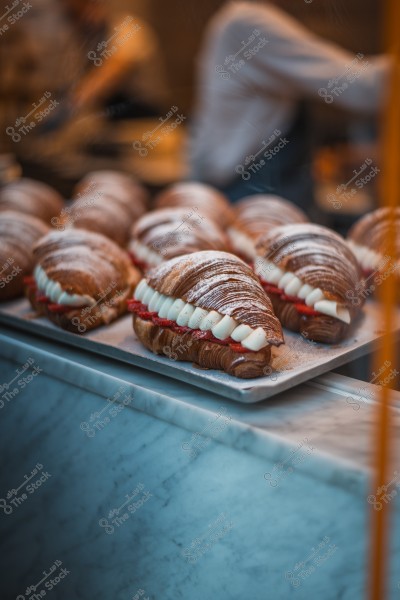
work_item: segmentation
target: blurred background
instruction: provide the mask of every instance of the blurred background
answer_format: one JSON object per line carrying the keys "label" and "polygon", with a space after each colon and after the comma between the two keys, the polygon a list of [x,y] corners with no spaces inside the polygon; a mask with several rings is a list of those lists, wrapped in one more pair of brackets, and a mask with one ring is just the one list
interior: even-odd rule
{"label": "blurred background", "polygon": [[[15,0],[1,3],[0,28],[0,62],[1,66],[0,111],[1,170],[3,181],[15,177],[20,164],[24,174],[50,183],[68,197],[73,184],[89,170],[101,168],[116,168],[133,173],[153,191],[187,176],[187,134],[193,112],[198,52],[208,23],[224,2],[220,0],[172,0],[166,3],[159,0],[117,0],[107,3],[96,0],[35,0],[31,5]],[[316,183],[315,201],[318,211],[318,220],[344,233],[356,217],[375,207],[378,176],[360,191],[353,200],[334,210],[328,196],[341,184],[348,181],[367,156],[378,165],[378,124],[373,117],[361,117],[320,101],[317,96],[309,107],[312,118],[309,134],[314,144],[313,167]],[[341,45],[353,53],[374,54],[382,52],[382,7],[378,0],[280,0],[277,4],[314,32]],[[134,52],[143,65],[143,72],[132,95],[127,92],[129,87],[118,72],[123,56],[129,61]],[[179,125],[161,138],[146,154],[143,142],[168,114],[176,115]],[[128,29],[138,23],[140,28],[131,36]],[[113,53],[112,48],[115,41],[120,42],[118,52]],[[105,44],[117,29],[116,38]],[[142,97],[134,96],[140,87]],[[82,10],[89,16],[82,21]]]}

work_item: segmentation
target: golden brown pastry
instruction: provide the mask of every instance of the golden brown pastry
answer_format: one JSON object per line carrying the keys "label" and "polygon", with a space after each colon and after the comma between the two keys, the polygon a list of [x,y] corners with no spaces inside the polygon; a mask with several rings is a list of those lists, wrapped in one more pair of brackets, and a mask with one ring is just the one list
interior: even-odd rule
{"label": "golden brown pastry", "polygon": [[307,335],[308,339],[318,342],[335,343],[346,337],[360,312],[364,300],[360,293],[360,299],[353,303],[351,293],[355,290],[362,291],[363,285],[361,271],[354,256],[343,238],[327,228],[311,224],[297,224],[278,227],[261,237],[257,245],[257,256],[254,266],[255,271],[270,298],[276,314],[284,327]]}
{"label": "golden brown pastry", "polygon": [[254,261],[256,254],[255,246],[260,236],[268,232],[274,227],[294,223],[309,222],[305,213],[291,202],[280,197],[271,195],[258,194],[243,198],[234,206],[236,219],[227,231],[231,242],[232,247],[236,254],[245,260],[250,262]]}
{"label": "golden brown pastry", "polygon": [[157,196],[155,203],[155,208],[178,207],[182,207],[190,209],[196,208],[200,214],[213,220],[217,223],[224,229],[232,222],[234,215],[231,207],[227,199],[221,192],[210,186],[201,183],[193,182],[183,182],[172,185]]}
{"label": "golden brown pastry", "polygon": [[30,215],[22,213],[10,211],[0,212],[0,301],[8,300],[19,296],[23,294],[24,286],[24,277],[30,275],[34,266],[34,261],[32,249],[36,241],[47,233],[49,228],[46,223]]}
{"label": "golden brown pastry", "polygon": [[204,250],[220,250],[224,251],[229,249],[229,242],[225,233],[211,220],[203,216],[196,210],[190,210],[183,208],[167,208],[153,211],[140,218],[133,226],[129,249],[133,262],[143,271],[159,264],[163,261],[181,255]]}
{"label": "golden brown pastry", "polygon": [[65,211],[67,215],[63,222],[63,228],[70,226],[100,233],[114,241],[120,246],[125,247],[129,241],[132,224],[146,211],[147,193],[142,186],[135,181],[131,176],[114,171],[98,171],[89,174],[77,185],[74,200],[71,207]]}
{"label": "golden brown pastry", "polygon": [[132,222],[139,218],[146,211],[148,200],[148,194],[145,188],[132,176],[125,173],[111,170],[89,172],[77,185],[75,189],[74,198],[78,199],[81,196],[89,196],[96,199],[99,196],[113,197],[115,201],[124,205],[130,211]]}
{"label": "golden brown pastry", "polygon": [[252,378],[264,375],[271,359],[271,345],[280,345],[284,342],[281,326],[273,312],[271,304],[253,271],[241,260],[229,253],[213,251],[203,251],[175,258],[152,269],[137,287],[129,308],[133,313],[134,329],[140,341],[152,352],[185,361],[191,361],[204,368],[220,369],[239,378]]}
{"label": "golden brown pastry", "polygon": [[397,277],[400,278],[400,206],[394,210],[393,215],[396,237],[396,242],[395,257],[389,256],[388,243],[391,210],[388,208],[381,208],[371,212],[362,217],[354,224],[349,233],[347,238],[348,244],[356,257],[362,269],[364,276],[369,277],[371,274],[376,273],[383,275],[391,271],[396,273]]}
{"label": "golden brown pastry", "polygon": [[98,197],[90,195],[84,195],[74,201],[68,211],[68,215],[64,221],[63,229],[70,227],[86,230],[102,234],[115,242],[122,247],[126,246],[130,238],[130,233],[133,221],[132,216],[127,206],[116,201],[114,197],[104,194]]}
{"label": "golden brown pastry", "polygon": [[50,224],[53,218],[58,218],[63,208],[64,204],[62,197],[58,193],[58,192],[46,184],[32,179],[22,178],[3,187],[0,191],[0,211],[9,210],[20,212],[34,216]]}
{"label": "golden brown pastry", "polygon": [[75,333],[83,333],[100,325],[109,323],[127,311],[127,303],[140,277],[139,273],[132,265],[128,255],[109,239],[99,234],[77,229],[69,229],[64,232],[52,232],[40,240],[34,248],[34,255],[37,262],[33,276],[27,284],[26,293],[34,309],[40,314],[45,315],[56,324]]}

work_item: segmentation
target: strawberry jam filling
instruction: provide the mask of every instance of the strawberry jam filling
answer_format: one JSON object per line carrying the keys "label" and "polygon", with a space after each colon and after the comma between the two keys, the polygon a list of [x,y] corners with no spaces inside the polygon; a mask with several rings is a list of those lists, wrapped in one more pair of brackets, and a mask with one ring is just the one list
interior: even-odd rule
{"label": "strawberry jam filling", "polygon": [[305,306],[305,300],[299,298],[295,296],[288,295],[283,292],[282,291],[281,298],[282,300],[288,302],[296,304],[304,304]]}
{"label": "strawberry jam filling", "polygon": [[305,304],[305,300],[299,298],[295,296],[292,296],[285,294],[284,290],[266,282],[262,279],[260,279],[263,287],[265,291],[269,294],[274,294],[280,296],[280,299],[287,302],[293,303],[298,313],[308,316],[318,316],[322,314]]}
{"label": "strawberry jam filling", "polygon": [[145,262],[137,258],[133,252],[129,251],[128,253],[131,259],[132,263],[135,267],[137,267],[142,271],[146,271],[149,267],[149,265]]}
{"label": "strawberry jam filling", "polygon": [[295,307],[297,311],[301,314],[308,316],[317,316],[323,314],[317,311],[316,311],[311,307],[310,307],[305,304],[295,304]]}
{"label": "strawberry jam filling", "polygon": [[34,277],[32,276],[27,276],[23,278],[23,281],[24,285],[30,288],[36,288],[36,281]]}
{"label": "strawberry jam filling", "polygon": [[74,309],[80,309],[84,306],[75,306],[53,303],[52,303],[51,299],[41,292],[37,287],[36,281],[34,277],[24,277],[24,283],[27,287],[35,292],[35,300],[37,303],[46,304],[49,311],[53,313],[59,314],[63,314],[69,312]]}
{"label": "strawberry jam filling", "polygon": [[42,294],[37,290],[35,296],[36,301],[40,303],[47,304],[49,304],[50,303],[50,299],[46,296]]}
{"label": "strawberry jam filling", "polygon": [[232,351],[239,353],[247,353],[251,351],[229,337],[223,340],[216,338],[211,331],[202,331],[198,329],[194,329],[184,326],[180,326],[174,321],[167,319],[158,317],[157,313],[148,311],[148,307],[139,301],[134,299],[127,300],[128,307],[128,311],[134,313],[139,317],[144,320],[152,321],[156,325],[162,327],[169,328],[173,331],[180,334],[189,333],[197,340],[207,341],[219,344],[225,346],[229,346]]}

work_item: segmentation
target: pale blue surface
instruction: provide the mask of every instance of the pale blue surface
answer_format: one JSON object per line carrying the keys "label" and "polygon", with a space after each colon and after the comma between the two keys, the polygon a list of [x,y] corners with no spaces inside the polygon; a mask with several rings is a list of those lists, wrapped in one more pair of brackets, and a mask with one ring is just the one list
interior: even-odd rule
{"label": "pale blue surface", "polygon": [[[0,410],[1,426],[0,451],[4,463],[0,480],[0,498],[23,481],[38,462],[52,476],[9,516],[0,511],[1,546],[4,598],[14,598],[43,577],[42,572],[59,559],[71,572],[47,597],[65,599],[131,600],[140,588],[153,600],[176,600],[286,599],[361,600],[363,596],[366,531],[369,505],[366,500],[367,425],[371,418],[366,408],[356,414],[331,394],[304,385],[295,400],[287,393],[273,403],[244,407],[175,382],[65,350],[38,340],[35,350],[17,340],[1,345],[0,356],[14,356],[15,363],[3,357],[0,373],[0,384],[12,380],[16,371],[31,355],[44,371]],[[325,535],[338,549],[295,589],[285,578],[285,573],[293,570],[296,563],[306,560]],[[140,483],[152,496],[110,535],[98,523],[112,508],[119,507]],[[92,413],[103,410],[122,384],[134,399],[91,438],[82,430],[81,423],[88,423]],[[279,460],[287,460],[291,450],[307,435],[316,449],[274,488],[264,477]],[[231,418],[224,429],[193,459],[181,447],[197,431],[203,430],[224,406]],[[204,534],[223,512],[230,527],[195,564],[189,564],[181,552]],[[315,436],[322,419],[337,420],[337,427]],[[395,522],[397,535],[393,566],[400,566],[398,511]],[[348,443],[338,443],[347,422],[354,435],[346,438]],[[399,597],[400,589],[392,589],[391,600]],[[393,577],[393,588],[400,579],[400,575]]]}

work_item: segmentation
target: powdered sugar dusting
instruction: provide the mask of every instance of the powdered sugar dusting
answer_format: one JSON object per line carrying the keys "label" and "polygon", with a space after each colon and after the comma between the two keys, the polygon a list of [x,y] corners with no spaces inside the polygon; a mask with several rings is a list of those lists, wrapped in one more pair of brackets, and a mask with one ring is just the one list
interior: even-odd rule
{"label": "powdered sugar dusting", "polygon": [[221,314],[231,316],[239,323],[248,325],[254,329],[261,327],[266,334],[269,342],[273,344],[279,344],[284,341],[280,324],[274,313],[269,299],[265,293],[253,271],[240,259],[229,253],[214,251],[205,251],[186,255],[173,259],[151,270],[147,278],[149,285],[165,295],[180,298],[194,305],[207,310],[215,310]]}

